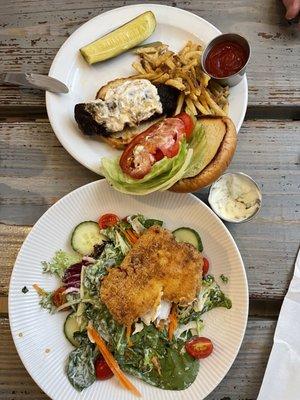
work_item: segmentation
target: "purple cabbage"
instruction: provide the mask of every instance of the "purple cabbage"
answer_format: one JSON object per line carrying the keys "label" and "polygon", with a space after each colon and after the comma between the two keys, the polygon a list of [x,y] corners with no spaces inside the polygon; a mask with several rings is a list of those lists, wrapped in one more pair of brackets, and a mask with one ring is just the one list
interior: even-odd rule
{"label": "purple cabbage", "polygon": [[76,288],[80,288],[80,280],[82,267],[90,264],[90,261],[84,259],[80,262],[72,265],[68,268],[66,270],[62,278],[62,280],[64,287],[68,288],[72,287]]}

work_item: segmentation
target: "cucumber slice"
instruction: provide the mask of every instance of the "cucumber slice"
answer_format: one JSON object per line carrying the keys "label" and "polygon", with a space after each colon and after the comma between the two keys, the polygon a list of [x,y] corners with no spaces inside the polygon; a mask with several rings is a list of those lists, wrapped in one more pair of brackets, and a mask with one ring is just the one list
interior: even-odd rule
{"label": "cucumber slice", "polygon": [[80,328],[77,322],[76,315],[76,314],[77,313],[73,312],[67,316],[64,326],[64,333],[69,342],[74,346],[78,348],[79,344],[74,338],[74,333],[80,330]]}
{"label": "cucumber slice", "polygon": [[196,231],[191,228],[185,227],[181,227],[172,232],[177,242],[183,242],[192,244],[195,248],[201,252],[202,250],[203,252],[203,247],[201,239],[199,235]]}
{"label": "cucumber slice", "polygon": [[89,64],[91,64],[109,59],[118,55],[136,46],[148,38],[153,32],[156,26],[156,20],[154,15],[151,11],[147,11],[128,22],[111,32],[91,43],[81,48],[80,51],[82,55]]}
{"label": "cucumber slice", "polygon": [[100,229],[97,222],[92,221],[84,221],[75,227],[72,234],[71,241],[71,245],[74,250],[82,255],[90,255],[94,249],[94,245],[99,244],[106,240],[106,237],[100,233]]}

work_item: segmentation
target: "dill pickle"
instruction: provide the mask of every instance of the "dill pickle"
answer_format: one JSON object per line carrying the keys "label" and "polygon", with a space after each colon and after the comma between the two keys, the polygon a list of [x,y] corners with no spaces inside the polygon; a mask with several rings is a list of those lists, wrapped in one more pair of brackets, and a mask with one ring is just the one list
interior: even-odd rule
{"label": "dill pickle", "polygon": [[153,32],[156,26],[156,20],[154,15],[151,11],[147,11],[128,22],[111,32],[91,43],[81,48],[80,51],[82,55],[89,64],[92,64],[112,58],[136,46],[148,38]]}

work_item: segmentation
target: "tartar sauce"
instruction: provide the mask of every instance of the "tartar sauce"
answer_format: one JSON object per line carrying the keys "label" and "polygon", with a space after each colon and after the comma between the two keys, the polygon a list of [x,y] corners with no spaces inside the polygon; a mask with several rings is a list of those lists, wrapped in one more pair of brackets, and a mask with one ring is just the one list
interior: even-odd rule
{"label": "tartar sauce", "polygon": [[149,80],[143,79],[135,79],[126,81],[116,87],[110,88],[107,92],[104,100],[98,99],[85,104],[85,108],[93,117],[97,123],[105,125],[107,130],[113,132],[123,131],[125,125],[132,127],[138,125],[141,121],[145,121],[156,113],[161,114],[163,110],[161,101],[156,88]]}
{"label": "tartar sauce", "polygon": [[261,194],[255,183],[250,178],[242,174],[233,174],[229,173],[223,175],[220,179],[213,184],[210,191],[209,202],[213,209],[221,218],[235,222],[239,222],[247,219],[256,213],[261,204]]}

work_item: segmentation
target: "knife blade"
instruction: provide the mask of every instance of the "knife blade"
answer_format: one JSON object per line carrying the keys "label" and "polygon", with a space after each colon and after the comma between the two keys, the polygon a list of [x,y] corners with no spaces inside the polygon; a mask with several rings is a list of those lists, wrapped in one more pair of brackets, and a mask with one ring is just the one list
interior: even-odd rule
{"label": "knife blade", "polygon": [[68,87],[63,83],[56,79],[45,75],[31,73],[13,72],[6,73],[0,73],[0,83],[8,84],[12,84],[29,88],[32,88],[49,91],[55,93],[68,93],[69,91]]}

